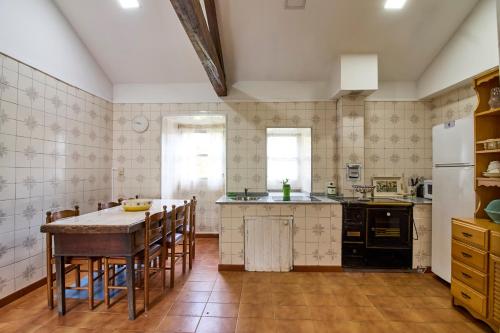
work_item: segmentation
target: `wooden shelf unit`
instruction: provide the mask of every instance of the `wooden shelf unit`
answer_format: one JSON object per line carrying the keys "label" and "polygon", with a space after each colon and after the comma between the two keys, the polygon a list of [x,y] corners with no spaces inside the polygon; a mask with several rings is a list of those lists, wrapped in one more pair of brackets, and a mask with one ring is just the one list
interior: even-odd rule
{"label": "wooden shelf unit", "polygon": [[500,199],[500,179],[483,177],[482,173],[486,171],[490,162],[496,160],[500,160],[500,149],[484,150],[483,143],[485,140],[500,138],[500,108],[491,109],[488,103],[489,102],[491,89],[500,85],[498,67],[474,79],[474,86],[478,100],[477,108],[474,113],[475,141],[475,176],[476,208],[475,217],[480,218],[489,219],[484,210],[489,202],[495,199]]}

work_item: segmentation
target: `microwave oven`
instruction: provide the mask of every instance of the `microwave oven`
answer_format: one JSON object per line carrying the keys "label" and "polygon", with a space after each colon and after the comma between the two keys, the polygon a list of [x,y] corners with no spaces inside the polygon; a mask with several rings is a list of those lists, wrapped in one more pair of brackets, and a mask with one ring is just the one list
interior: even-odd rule
{"label": "microwave oven", "polygon": [[423,186],[424,186],[423,190],[424,198],[428,199],[432,199],[432,180],[425,180]]}

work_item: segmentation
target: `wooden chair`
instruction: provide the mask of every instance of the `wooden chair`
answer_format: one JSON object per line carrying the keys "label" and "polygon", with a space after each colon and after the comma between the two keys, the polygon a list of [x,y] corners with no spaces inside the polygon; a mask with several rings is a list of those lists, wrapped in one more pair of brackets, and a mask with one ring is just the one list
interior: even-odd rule
{"label": "wooden chair", "polygon": [[[184,205],[177,207],[173,204],[172,210],[167,218],[170,222],[170,227],[167,234],[166,241],[164,245],[164,249],[166,252],[166,258],[169,258],[170,266],[165,266],[165,270],[170,270],[170,288],[174,288],[175,278],[175,265],[181,258],[183,262],[183,274],[186,270],[187,242],[184,241],[184,238],[187,234],[187,225],[189,210],[189,205],[186,200]],[[176,246],[182,244],[182,252],[176,252]]]}
{"label": "wooden chair", "polygon": [[[88,301],[89,309],[93,309],[94,305],[93,290],[93,284],[94,280],[93,276],[94,268],[94,262],[100,259],[91,257],[87,258],[81,257],[67,257],[65,264],[65,273],[73,271],[75,272],[75,287],[69,287],[65,286],[66,289],[87,290],[88,294]],[[53,292],[55,288],[54,283],[55,280],[53,266],[55,263],[55,258],[53,255],[53,237],[52,233],[46,233],[46,257],[47,279],[47,289],[48,307],[53,310],[54,306],[54,299]],[[75,205],[75,210],[65,210],[52,213],[47,211],[46,216],[46,223],[51,223],[57,220],[70,217],[79,216],[79,207]],[[88,280],[87,287],[81,287],[81,271],[86,271],[88,274]]]}
{"label": "wooden chair", "polygon": [[[143,266],[144,278],[144,307],[145,311],[149,311],[149,296],[150,278],[152,272],[160,272],[162,276],[162,289],[164,292],[165,286],[165,259],[162,244],[164,244],[167,233],[166,226],[166,213],[167,207],[163,205],[163,211],[152,215],[148,212],[145,213],[144,246],[144,250],[139,253],[135,259],[135,263]],[[126,265],[126,258],[115,258],[111,257],[109,258],[104,258],[104,300],[106,307],[109,307],[110,301],[110,290],[117,289],[127,289],[127,286],[114,285],[116,274],[114,267],[117,265]],[[158,263],[158,267],[151,266],[151,263]],[[112,267],[113,272],[110,276],[110,264]]]}
{"label": "wooden chair", "polygon": [[118,199],[118,202],[116,202],[100,203],[99,201],[97,210],[99,211],[105,209],[112,208],[117,206],[121,206],[121,201],[123,200]]}
{"label": "wooden chair", "polygon": [[190,202],[184,201],[184,205],[188,207],[189,211],[187,215],[187,225],[185,234],[182,231],[183,226],[178,226],[178,232],[182,233],[184,237],[183,244],[183,251],[189,258],[188,262],[189,264],[189,269],[192,269],[192,264],[195,257],[195,246],[196,238],[195,240],[196,218],[196,207],[197,201],[194,195]]}

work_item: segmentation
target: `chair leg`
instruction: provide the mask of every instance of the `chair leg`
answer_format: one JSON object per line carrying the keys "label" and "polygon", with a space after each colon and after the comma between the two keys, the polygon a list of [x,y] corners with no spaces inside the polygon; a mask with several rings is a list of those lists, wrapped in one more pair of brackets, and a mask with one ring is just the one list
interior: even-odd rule
{"label": "chair leg", "polygon": [[89,257],[87,266],[88,270],[88,274],[87,279],[88,277],[88,283],[87,288],[88,286],[87,292],[88,290],[88,306],[90,310],[93,310],[93,304],[94,290],[93,285],[94,287],[93,272],[93,260]]}
{"label": "chair leg", "polygon": [[190,232],[189,237],[189,267],[190,271],[192,269],[193,259],[193,242],[192,235]]}
{"label": "chair leg", "polygon": [[51,258],[47,258],[48,263],[47,264],[47,298],[49,310],[54,308],[53,285],[53,266],[51,262]]}
{"label": "chair leg", "polygon": [[103,267],[103,262],[102,258],[99,258],[97,262],[98,263],[97,267],[98,265],[97,269],[98,275],[101,275]]}
{"label": "chair leg", "polygon": [[182,251],[182,269],[183,275],[186,271],[186,266],[187,248],[187,242],[188,240],[186,236],[188,235],[185,232],[183,236]]}
{"label": "chair leg", "polygon": [[76,287],[80,287],[81,286],[81,282],[80,280],[81,276],[80,273],[81,273],[80,269],[80,265],[77,265],[76,269],[74,271],[75,285]]}
{"label": "chair leg", "polygon": [[174,288],[175,274],[175,244],[173,244],[170,249],[171,253],[171,261],[170,266],[171,264],[170,273],[170,288]]}
{"label": "chair leg", "polygon": [[159,268],[161,271],[162,293],[163,292],[165,292],[166,278],[165,265],[166,267],[165,259],[166,261],[165,254],[165,250],[163,246],[161,252],[159,259]]}
{"label": "chair leg", "polygon": [[150,263],[149,258],[145,258],[144,263],[144,306],[145,312],[149,311],[149,275]]}
{"label": "chair leg", "polygon": [[109,308],[109,271],[108,260],[105,256],[104,261],[104,277],[103,288],[104,288],[103,292],[104,296],[104,301],[106,308]]}

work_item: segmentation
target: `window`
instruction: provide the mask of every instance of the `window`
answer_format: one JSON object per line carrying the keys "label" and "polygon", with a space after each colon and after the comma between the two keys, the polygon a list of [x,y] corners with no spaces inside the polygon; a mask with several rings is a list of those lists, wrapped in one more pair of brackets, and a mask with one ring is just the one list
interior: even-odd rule
{"label": "window", "polygon": [[267,128],[267,187],[268,191],[277,191],[281,190],[283,180],[288,179],[293,191],[311,192],[311,128]]}

